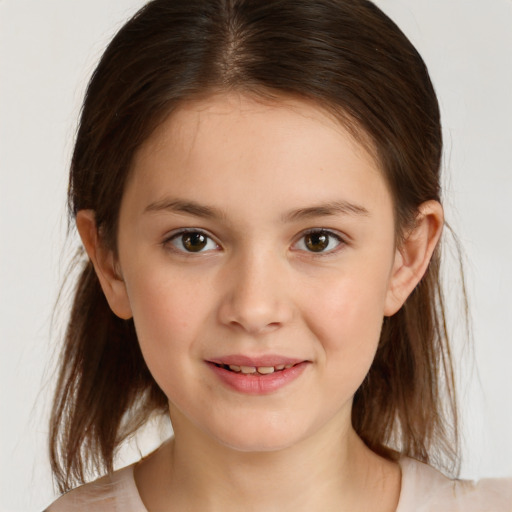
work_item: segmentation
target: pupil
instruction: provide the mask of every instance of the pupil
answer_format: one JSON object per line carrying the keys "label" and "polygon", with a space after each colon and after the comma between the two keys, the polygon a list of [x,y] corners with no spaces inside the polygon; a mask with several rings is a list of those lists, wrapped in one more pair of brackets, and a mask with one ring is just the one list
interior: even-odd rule
{"label": "pupil", "polygon": [[187,251],[193,252],[197,252],[203,249],[206,245],[207,241],[207,237],[200,233],[188,233],[182,236],[182,242]]}
{"label": "pupil", "polygon": [[324,250],[328,247],[329,241],[329,236],[323,233],[312,233],[306,236],[306,245],[308,249],[314,252],[320,252]]}

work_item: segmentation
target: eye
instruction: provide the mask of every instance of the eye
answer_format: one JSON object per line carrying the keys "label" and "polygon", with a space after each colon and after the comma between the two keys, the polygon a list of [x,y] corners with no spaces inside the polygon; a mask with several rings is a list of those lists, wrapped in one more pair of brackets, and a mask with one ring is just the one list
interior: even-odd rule
{"label": "eye", "polygon": [[188,230],[186,231],[182,231],[175,234],[168,238],[165,244],[169,244],[176,250],[180,252],[191,253],[197,253],[215,250],[219,248],[218,244],[214,242],[211,238],[202,231],[194,230]]}
{"label": "eye", "polygon": [[317,230],[312,230],[304,234],[294,246],[295,249],[316,253],[328,253],[339,247],[343,242],[342,238],[338,235],[328,230],[319,229]]}

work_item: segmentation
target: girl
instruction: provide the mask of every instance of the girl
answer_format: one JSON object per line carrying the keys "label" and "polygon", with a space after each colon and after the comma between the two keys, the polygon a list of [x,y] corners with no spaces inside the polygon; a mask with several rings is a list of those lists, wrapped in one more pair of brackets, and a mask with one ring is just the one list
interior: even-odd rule
{"label": "girl", "polygon": [[[442,144],[438,104],[422,59],[397,27],[371,3],[363,0],[154,0],[121,29],[104,54],[87,91],[72,162],[69,193],[70,206],[88,256],[78,283],[64,350],[51,427],[52,468],[63,492],[86,480],[90,468],[108,475],[65,494],[48,510],[199,511],[233,510],[404,511],[421,510],[512,511],[512,481],[484,481],[477,485],[449,480],[426,463],[455,467],[457,459],[455,396],[439,279],[439,245],[443,224],[439,176]],[[113,457],[118,446],[154,415],[170,416],[174,437],[136,465],[113,472]]]}

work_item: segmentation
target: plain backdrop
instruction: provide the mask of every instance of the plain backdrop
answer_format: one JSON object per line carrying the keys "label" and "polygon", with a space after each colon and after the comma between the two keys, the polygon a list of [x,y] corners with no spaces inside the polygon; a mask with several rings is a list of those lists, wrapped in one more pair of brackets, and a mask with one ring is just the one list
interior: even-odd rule
{"label": "plain backdrop", "polygon": [[[65,200],[67,172],[79,108],[87,80],[108,40],[129,16],[145,2],[137,0],[0,0],[0,317],[1,369],[0,512],[42,510],[54,497],[46,450],[48,408],[55,375],[51,363],[59,331],[51,328],[52,312],[69,253],[77,242],[73,234],[66,244]],[[445,164],[445,205],[449,222],[459,236],[466,255],[466,273],[473,323],[474,349],[464,341],[464,324],[457,306],[451,309],[450,324],[454,336],[456,361],[460,364],[459,380],[463,442],[463,477],[512,475],[512,329],[510,320],[512,312],[512,199],[512,0],[379,0],[378,5],[392,17],[416,45],[428,65],[440,99],[446,143]],[[455,290],[459,282],[457,266],[453,259],[446,269],[448,288]]]}

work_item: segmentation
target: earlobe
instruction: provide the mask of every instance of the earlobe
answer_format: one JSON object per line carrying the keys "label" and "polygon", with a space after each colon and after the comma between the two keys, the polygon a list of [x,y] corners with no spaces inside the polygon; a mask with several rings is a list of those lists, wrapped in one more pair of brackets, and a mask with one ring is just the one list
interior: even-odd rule
{"label": "earlobe", "polygon": [[113,312],[119,317],[123,319],[130,319],[132,315],[130,304],[125,284],[118,268],[114,252],[103,245],[101,238],[96,225],[95,214],[94,210],[81,210],[77,212],[76,221],[77,228],[83,244],[88,255],[93,265],[105,296]]}
{"label": "earlobe", "polygon": [[432,200],[421,204],[419,208],[414,227],[407,235],[401,244],[396,250],[395,259],[385,303],[385,316],[391,316],[399,310],[422,278],[427,269],[442,232],[444,220],[442,205],[437,201]]}

